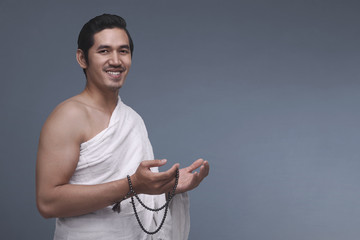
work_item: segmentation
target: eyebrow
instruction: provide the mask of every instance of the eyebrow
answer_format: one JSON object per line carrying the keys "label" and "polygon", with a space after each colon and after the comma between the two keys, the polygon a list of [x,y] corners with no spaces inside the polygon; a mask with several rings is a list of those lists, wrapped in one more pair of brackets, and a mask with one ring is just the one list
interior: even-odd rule
{"label": "eyebrow", "polygon": [[[97,49],[97,50],[102,49],[109,49],[112,47],[108,45],[100,45]],[[130,49],[129,45],[125,44],[127,45],[122,45],[118,48],[125,49],[123,48],[127,49]]]}

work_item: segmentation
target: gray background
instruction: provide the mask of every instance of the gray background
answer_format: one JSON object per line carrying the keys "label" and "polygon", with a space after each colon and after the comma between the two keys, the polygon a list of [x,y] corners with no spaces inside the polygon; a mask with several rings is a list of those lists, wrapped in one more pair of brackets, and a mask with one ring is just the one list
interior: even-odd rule
{"label": "gray background", "polygon": [[48,115],[57,104],[82,90],[85,82],[83,74],[75,59],[77,35],[83,24],[91,18],[105,12],[118,14],[126,18],[130,32],[135,42],[133,65],[124,88],[120,92],[123,100],[141,114],[147,125],[156,157],[169,159],[170,163],[180,162],[184,167],[200,156],[211,162],[211,174],[197,190],[191,192],[191,239],[240,239],[249,240],[358,239],[360,235],[360,163],[359,159],[360,117],[359,110],[360,14],[358,1],[175,1],[19,1],[1,0],[0,5],[0,51],[1,83],[0,92],[1,108],[0,143],[1,239],[52,239],[55,221],[42,219],[37,211],[35,201],[35,165],[38,139],[41,127]]}

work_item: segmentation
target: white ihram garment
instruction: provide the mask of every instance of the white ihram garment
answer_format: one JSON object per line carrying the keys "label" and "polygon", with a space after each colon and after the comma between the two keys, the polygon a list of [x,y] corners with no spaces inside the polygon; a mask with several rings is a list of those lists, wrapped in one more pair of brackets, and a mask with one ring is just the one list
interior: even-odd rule
{"label": "white ihram garment", "polygon": [[[122,102],[119,96],[117,105],[110,119],[109,126],[87,142],[82,143],[80,147],[80,156],[76,170],[70,181],[71,184],[75,184],[90,185],[104,183],[124,178],[128,175],[132,175],[136,170],[141,161],[154,159],[152,147],[148,138],[147,131],[142,118],[133,110]],[[155,235],[148,235],[143,232],[137,222],[129,199],[125,200],[121,203],[121,213],[112,212],[112,205],[91,213],[75,217],[61,218],[57,218],[54,240],[111,240],[132,239],[137,240],[144,239],[150,239],[183,240],[188,238],[190,226],[189,205],[189,200],[187,194],[176,194],[169,206],[168,214],[162,229]],[[157,213],[146,210],[136,201],[139,216],[145,228],[152,231],[155,230],[160,223],[163,216],[163,210]],[[165,195],[147,195],[141,194],[139,196],[147,206],[154,208],[162,206],[165,202]],[[152,171],[158,171],[156,167]]]}

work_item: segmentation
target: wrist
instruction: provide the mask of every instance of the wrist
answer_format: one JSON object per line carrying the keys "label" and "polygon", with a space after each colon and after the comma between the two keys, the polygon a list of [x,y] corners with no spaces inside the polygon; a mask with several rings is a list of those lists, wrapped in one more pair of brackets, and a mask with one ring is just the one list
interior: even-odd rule
{"label": "wrist", "polygon": [[129,189],[129,191],[131,191],[130,186],[131,183],[133,190],[140,194],[142,192],[138,191],[140,190],[138,181],[136,177],[136,174],[132,174],[134,175],[129,176],[130,180],[129,182],[127,178],[127,181]]}

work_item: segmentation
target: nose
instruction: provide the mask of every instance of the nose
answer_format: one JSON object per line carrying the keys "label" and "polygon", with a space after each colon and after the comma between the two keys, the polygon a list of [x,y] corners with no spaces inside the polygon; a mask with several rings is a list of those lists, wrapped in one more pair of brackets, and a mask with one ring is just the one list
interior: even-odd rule
{"label": "nose", "polygon": [[118,66],[122,65],[121,57],[119,53],[115,52],[113,52],[110,57],[109,62],[109,64],[114,66]]}

